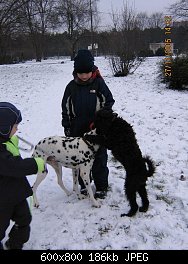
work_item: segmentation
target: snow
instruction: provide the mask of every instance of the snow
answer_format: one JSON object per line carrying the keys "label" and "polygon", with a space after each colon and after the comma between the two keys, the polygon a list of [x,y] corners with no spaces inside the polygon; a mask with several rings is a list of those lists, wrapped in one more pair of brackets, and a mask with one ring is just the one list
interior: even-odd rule
{"label": "snow", "polygon": [[[138,212],[133,218],[120,217],[121,213],[128,212],[129,206],[124,193],[124,179],[126,175],[122,167],[112,156],[110,150],[108,164],[110,172],[109,181],[111,188],[105,200],[100,200],[101,208],[93,208],[88,198],[79,201],[74,193],[68,197],[58,185],[55,173],[51,167],[46,178],[39,187],[37,192],[40,205],[38,209],[32,206],[32,197],[28,199],[32,213],[31,234],[30,239],[24,246],[24,250],[45,250],[49,249],[56,250],[156,250],[183,250],[188,249],[188,197],[187,193],[188,187],[188,128],[187,124],[188,118],[188,93],[175,91],[166,89],[164,84],[159,83],[158,70],[158,63],[163,58],[147,58],[135,72],[127,77],[113,78],[107,59],[98,56],[94,62],[99,68],[116,101],[113,108],[117,113],[133,125],[139,145],[144,155],[150,155],[158,166],[155,175],[148,179],[147,189],[150,201],[149,210],[145,213]],[[63,64],[61,59],[51,59],[38,63],[32,61],[21,64],[0,66],[0,100],[14,103],[22,112],[23,120],[19,126],[18,135],[35,144],[41,139],[47,136],[58,135],[65,135],[61,126],[61,101],[65,87],[72,78],[73,63],[67,58],[63,58]],[[71,169],[63,169],[63,180],[67,189],[72,190],[72,178]],[[36,174],[28,177],[32,186],[36,178]],[[32,153],[21,152],[23,157],[29,157]],[[181,175],[185,175],[184,181],[180,180]],[[93,191],[95,188],[93,182],[92,184]]]}

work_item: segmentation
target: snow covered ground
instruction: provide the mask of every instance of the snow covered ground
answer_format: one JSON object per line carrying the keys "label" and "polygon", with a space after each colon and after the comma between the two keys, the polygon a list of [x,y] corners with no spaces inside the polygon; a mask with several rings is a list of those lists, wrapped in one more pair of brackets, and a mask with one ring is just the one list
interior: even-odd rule
{"label": "snow covered ground", "polygon": [[[147,58],[134,74],[127,77],[116,78],[112,76],[107,58],[97,57],[95,63],[99,68],[116,101],[113,109],[121,116],[133,125],[142,153],[152,156],[157,166],[157,170],[153,178],[149,178],[147,187],[150,201],[150,206],[147,213],[138,213],[132,218],[125,217],[121,218],[120,214],[129,211],[129,206],[123,190],[125,173],[121,165],[115,161],[110,152],[108,164],[110,170],[109,181],[112,190],[108,192],[106,199],[100,200],[101,208],[93,208],[89,199],[78,200],[75,193],[68,197],[57,184],[55,173],[50,167],[48,176],[38,188],[38,196],[40,205],[38,209],[32,207],[32,199],[28,199],[31,209],[33,218],[31,226],[31,236],[29,241],[25,244],[24,249],[38,249],[45,250],[49,249],[80,250],[121,250],[156,250],[173,249],[184,250],[188,248],[188,165],[188,92],[181,92],[165,89],[165,85],[159,83],[157,64],[162,58]],[[16,105],[22,112],[23,120],[19,127],[19,135],[35,144],[44,137],[52,135],[63,135],[63,130],[61,126],[61,102],[65,86],[72,79],[73,62],[66,58],[62,60],[48,60],[40,63],[30,62],[14,65],[0,65],[0,101],[8,101]],[[63,169],[63,179],[67,188],[72,189],[72,178],[70,169]],[[32,185],[37,176],[34,175],[27,177]],[[23,152],[21,156],[26,157],[32,154]],[[184,180],[180,179],[182,173]]]}

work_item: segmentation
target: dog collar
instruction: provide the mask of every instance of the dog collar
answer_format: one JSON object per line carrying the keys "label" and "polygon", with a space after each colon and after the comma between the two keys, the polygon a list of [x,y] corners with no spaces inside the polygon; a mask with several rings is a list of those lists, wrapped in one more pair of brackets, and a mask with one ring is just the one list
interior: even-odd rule
{"label": "dog collar", "polygon": [[95,149],[92,144],[88,143],[90,142],[88,141],[84,138],[82,138],[83,140],[87,145],[90,150],[95,154],[96,153]]}

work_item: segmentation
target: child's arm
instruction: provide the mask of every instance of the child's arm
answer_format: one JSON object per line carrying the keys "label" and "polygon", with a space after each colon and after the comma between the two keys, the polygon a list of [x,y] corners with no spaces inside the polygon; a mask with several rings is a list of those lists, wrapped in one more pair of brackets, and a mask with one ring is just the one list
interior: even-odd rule
{"label": "child's arm", "polygon": [[22,158],[19,153],[18,143],[18,139],[15,135],[10,140],[2,145],[2,148],[4,148],[4,150],[0,152],[0,159],[1,175],[3,175],[15,177],[30,175],[35,174],[38,172],[42,172],[44,169],[44,160],[41,158],[28,158],[22,159]]}
{"label": "child's arm", "polygon": [[36,174],[38,171],[38,167],[36,162],[34,158],[30,158],[22,159],[21,156],[14,156],[10,153],[7,151],[3,153],[3,158],[1,154],[0,162],[1,172],[0,172],[2,176],[21,177],[28,175]]}

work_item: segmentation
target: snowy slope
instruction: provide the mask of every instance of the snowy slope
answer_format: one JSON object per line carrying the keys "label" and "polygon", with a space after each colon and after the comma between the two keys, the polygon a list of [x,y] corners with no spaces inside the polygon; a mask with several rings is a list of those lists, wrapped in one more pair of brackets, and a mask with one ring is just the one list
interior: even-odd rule
{"label": "snowy slope", "polygon": [[[120,164],[114,160],[110,152],[108,164],[110,170],[109,181],[111,188],[106,199],[100,200],[101,208],[92,208],[89,199],[77,200],[75,193],[68,197],[57,184],[55,173],[50,167],[48,176],[39,187],[38,192],[40,207],[37,209],[32,207],[32,199],[28,199],[31,209],[33,218],[31,226],[31,236],[29,241],[25,244],[24,249],[64,249],[68,250],[83,249],[128,249],[133,250],[140,249],[147,250],[152,249],[156,250],[163,249],[188,249],[188,238],[187,234],[188,220],[188,128],[187,124],[188,118],[188,93],[169,90],[165,89],[164,84],[160,84],[158,78],[158,63],[162,58],[147,58],[134,74],[127,77],[116,78],[112,76],[107,58],[97,57],[95,63],[99,68],[116,101],[113,109],[121,116],[133,125],[142,152],[151,156],[157,165],[156,175],[148,180],[148,191],[150,202],[150,207],[147,213],[138,213],[132,218],[125,217],[121,218],[120,214],[129,211],[129,206],[123,190],[125,173]],[[60,60],[48,60],[40,63],[30,62],[14,65],[0,65],[0,100],[14,103],[22,112],[23,120],[19,127],[19,135],[35,144],[44,137],[52,135],[63,135],[63,130],[61,126],[61,101],[65,87],[72,77],[73,62],[66,58],[62,64]],[[72,189],[72,178],[70,169],[63,169],[63,179],[67,188]],[[36,175],[27,177],[32,185],[35,180]],[[32,153],[22,153],[23,157],[31,156]],[[185,181],[180,180],[181,173],[185,175]]]}

